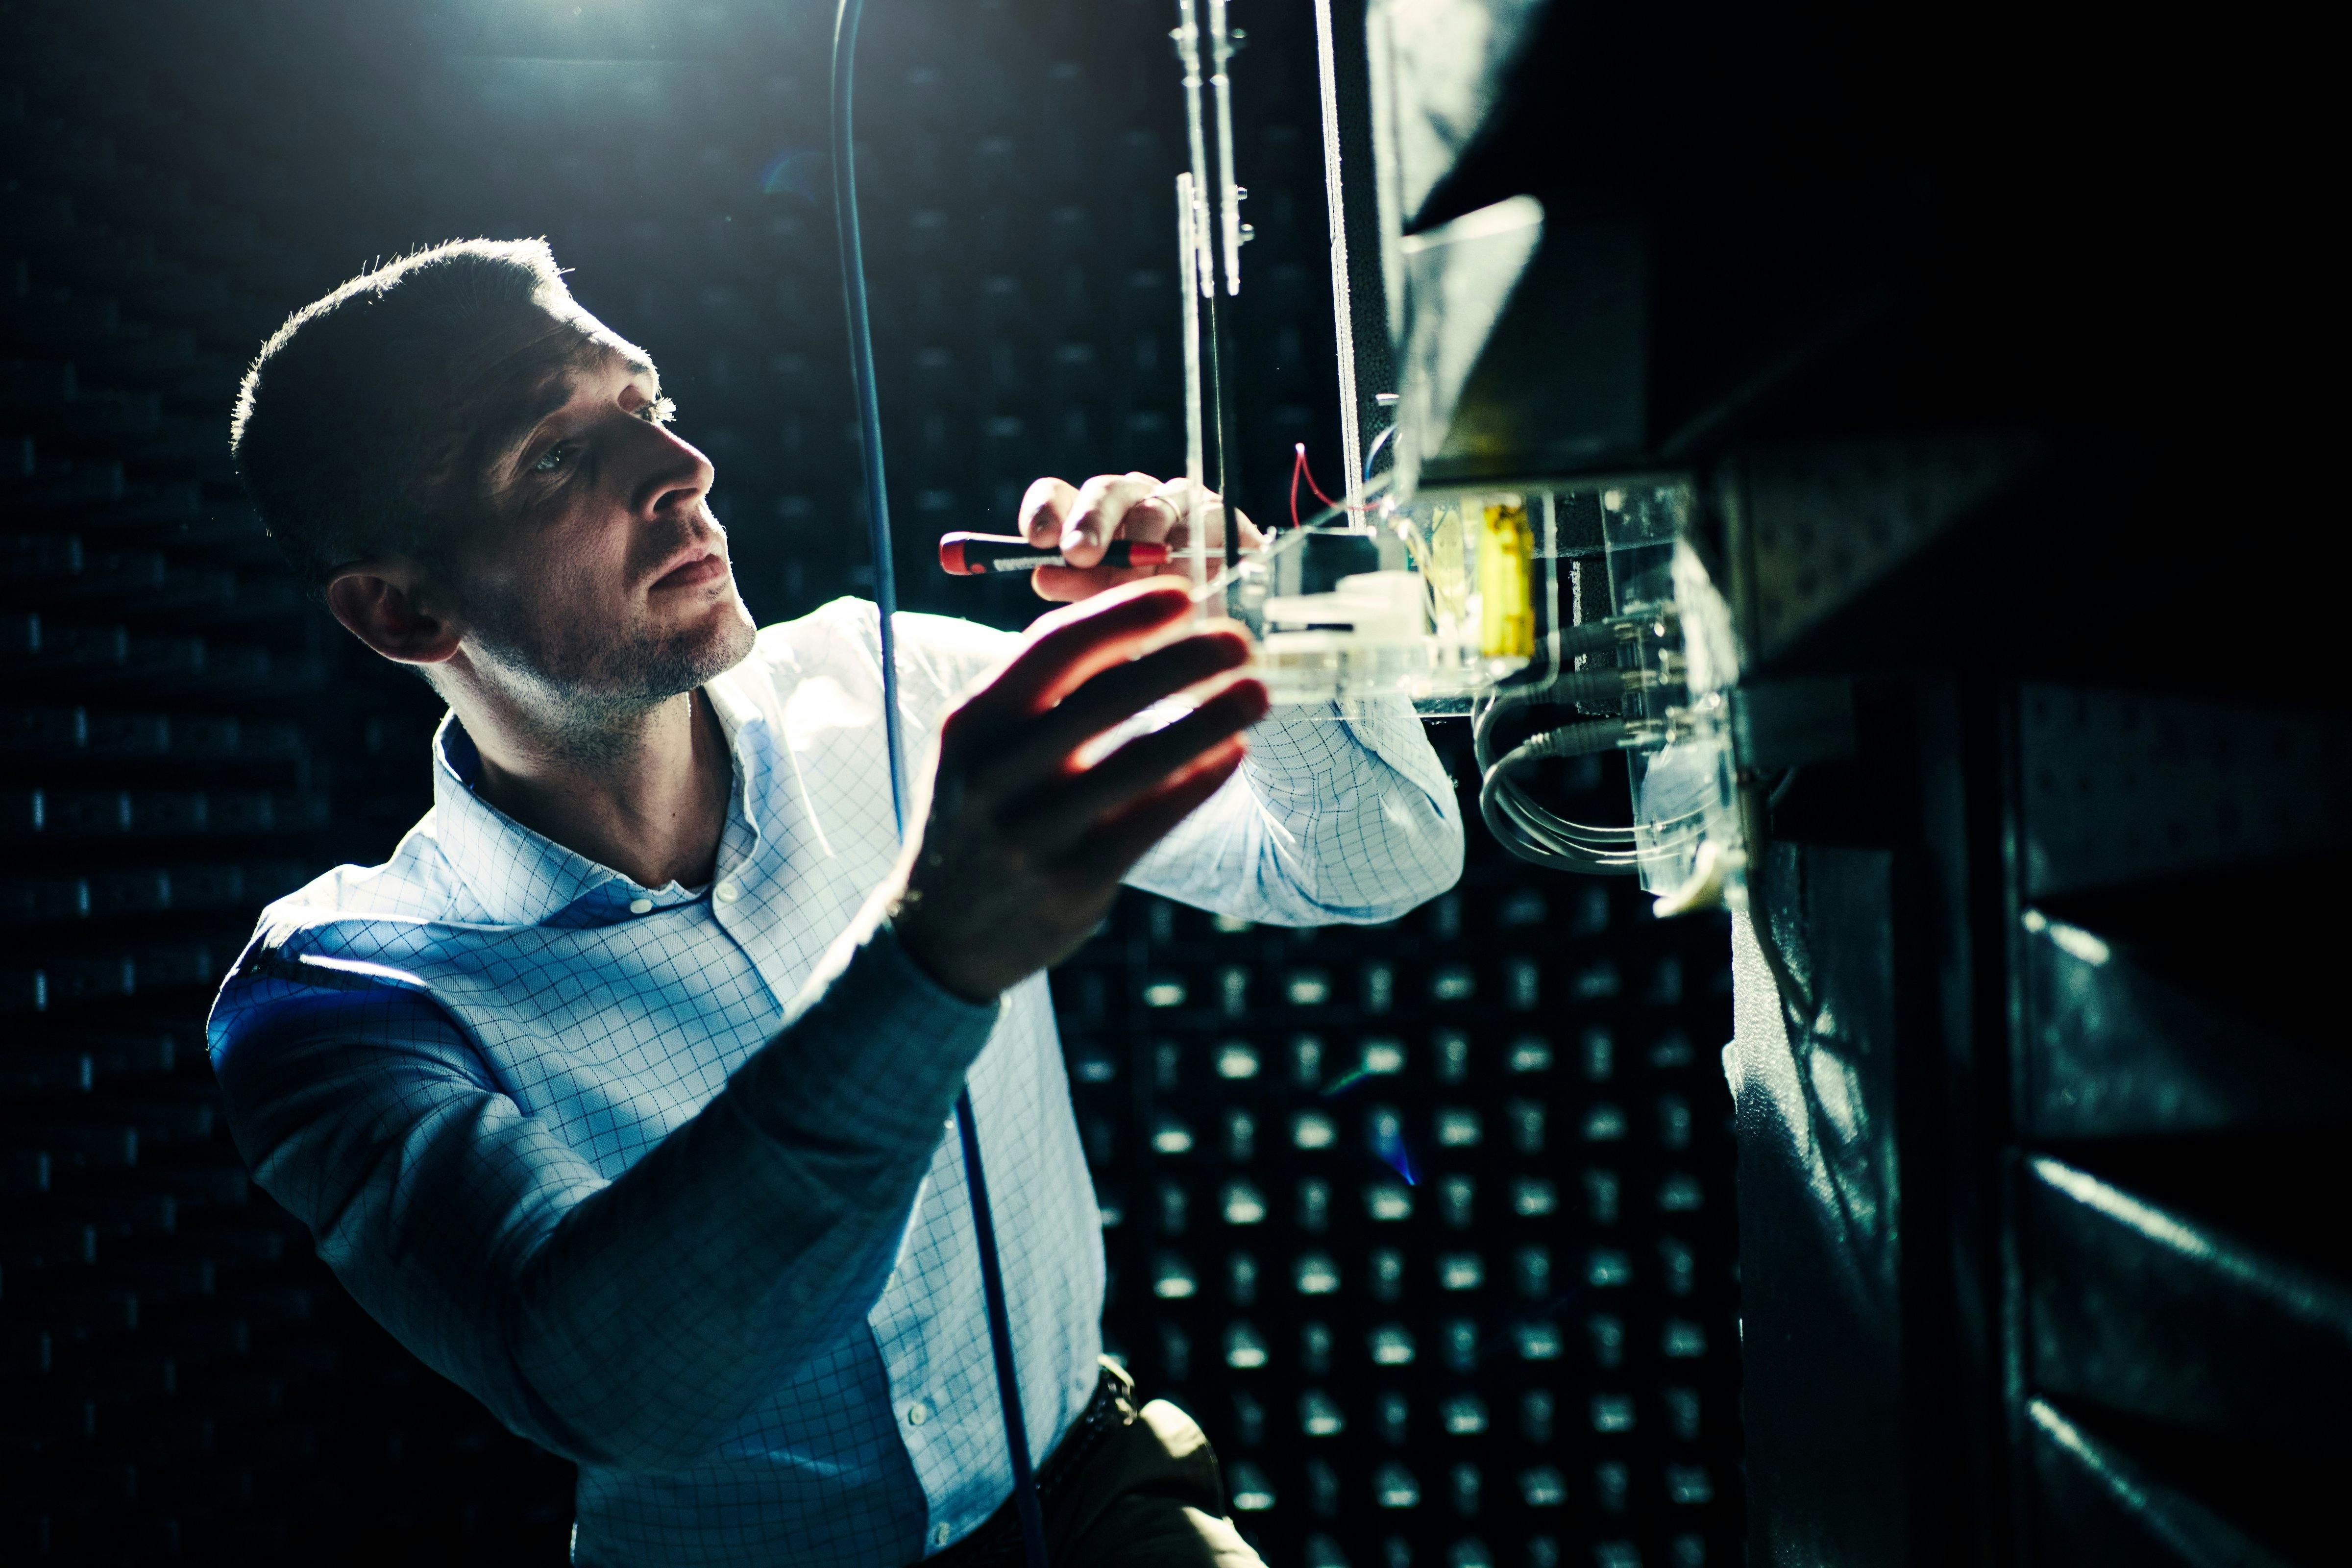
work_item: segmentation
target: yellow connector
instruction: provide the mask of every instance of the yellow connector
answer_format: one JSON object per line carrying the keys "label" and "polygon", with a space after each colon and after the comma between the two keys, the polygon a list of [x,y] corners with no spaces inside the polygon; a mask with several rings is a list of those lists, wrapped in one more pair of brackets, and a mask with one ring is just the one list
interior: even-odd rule
{"label": "yellow connector", "polygon": [[1515,498],[1492,500],[1484,505],[1476,557],[1480,607],[1480,653],[1486,658],[1530,658],[1534,652],[1535,630],[1532,599],[1533,538],[1524,504]]}

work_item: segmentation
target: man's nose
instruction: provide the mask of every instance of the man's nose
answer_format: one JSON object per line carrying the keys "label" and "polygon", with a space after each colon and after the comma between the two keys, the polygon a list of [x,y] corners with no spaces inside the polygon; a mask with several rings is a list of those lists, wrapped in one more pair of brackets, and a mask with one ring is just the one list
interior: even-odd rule
{"label": "man's nose", "polygon": [[652,440],[644,478],[634,499],[633,510],[648,518],[676,508],[694,509],[710,489],[715,479],[715,468],[703,452],[662,426],[647,426]]}

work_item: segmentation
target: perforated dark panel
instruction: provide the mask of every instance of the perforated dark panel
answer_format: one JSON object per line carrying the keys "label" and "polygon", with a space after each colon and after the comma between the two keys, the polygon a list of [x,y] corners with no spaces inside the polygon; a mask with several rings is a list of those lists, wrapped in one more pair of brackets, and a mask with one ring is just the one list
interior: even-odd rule
{"label": "perforated dark panel", "polygon": [[1144,1383],[1194,1409],[1223,1452],[1238,1517],[1276,1563],[1375,1565],[1693,1564],[1739,1561],[1738,1306],[1727,1093],[1717,1056],[1729,1022],[1720,920],[1658,923],[1631,884],[1551,876],[1519,866],[1481,841],[1461,889],[1386,928],[1297,931],[1238,927],[1152,900],[1130,899],[1114,931],[1056,975],[1056,994],[1087,1139],[1108,1214],[1113,1292],[1106,1329]]}

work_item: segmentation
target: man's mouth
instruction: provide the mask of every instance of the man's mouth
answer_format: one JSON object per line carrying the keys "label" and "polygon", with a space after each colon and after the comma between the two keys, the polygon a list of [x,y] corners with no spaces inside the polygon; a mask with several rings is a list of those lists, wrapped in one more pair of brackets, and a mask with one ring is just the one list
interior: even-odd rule
{"label": "man's mouth", "polygon": [[690,558],[652,583],[651,591],[696,587],[709,583],[727,573],[727,564],[723,557],[715,552],[706,552]]}

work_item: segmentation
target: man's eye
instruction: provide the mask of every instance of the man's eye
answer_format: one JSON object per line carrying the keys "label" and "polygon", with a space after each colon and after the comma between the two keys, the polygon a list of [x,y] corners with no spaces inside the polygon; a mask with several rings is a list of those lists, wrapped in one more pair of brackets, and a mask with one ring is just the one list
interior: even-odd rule
{"label": "man's eye", "polygon": [[571,442],[560,442],[551,447],[531,466],[534,473],[553,473],[567,464],[574,454],[575,448]]}

